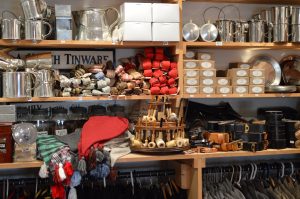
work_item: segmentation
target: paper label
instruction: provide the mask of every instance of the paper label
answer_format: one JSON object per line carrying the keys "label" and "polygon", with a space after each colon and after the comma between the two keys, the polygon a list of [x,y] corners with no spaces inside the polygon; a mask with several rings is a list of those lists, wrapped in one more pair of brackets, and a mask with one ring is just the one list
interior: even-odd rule
{"label": "paper label", "polygon": [[251,65],[247,64],[243,63],[245,64],[240,64],[240,68],[249,69],[251,67],[249,66]]}
{"label": "paper label", "polygon": [[210,62],[202,62],[201,65],[201,67],[206,68],[211,68],[212,67],[212,63]]}
{"label": "paper label", "polygon": [[185,55],[187,58],[194,58],[195,54],[194,51],[187,51]]}
{"label": "paper label", "polygon": [[244,70],[239,70],[236,72],[237,76],[246,76],[247,74],[248,73]]}
{"label": "paper label", "polygon": [[263,90],[262,87],[252,87],[252,92],[255,93],[262,93]]}
{"label": "paper label", "polygon": [[209,94],[213,93],[214,91],[215,90],[211,87],[204,87],[203,90],[204,93]]}
{"label": "paper label", "polygon": [[196,68],[197,64],[198,63],[190,61],[185,63],[185,67],[190,69],[195,68]]}
{"label": "paper label", "polygon": [[242,78],[241,79],[237,79],[237,84],[240,85],[246,85],[247,84],[247,80]]}
{"label": "paper label", "polygon": [[210,60],[211,59],[211,55],[209,54],[204,53],[206,54],[201,54],[200,59],[203,60]]}
{"label": "paper label", "polygon": [[246,93],[247,89],[244,87],[236,87],[236,92],[239,93]]}
{"label": "paper label", "polygon": [[197,76],[197,71],[187,71],[186,75],[189,77],[193,77]]}
{"label": "paper label", "polygon": [[221,87],[219,91],[221,92],[219,93],[226,94],[230,92],[230,88],[226,87],[222,87],[222,89]]}
{"label": "paper label", "polygon": [[57,136],[63,136],[67,135],[67,129],[62,129],[60,130],[56,130],[55,133]]}
{"label": "paper label", "polygon": [[208,77],[212,77],[214,74],[214,72],[210,70],[207,70],[203,71],[203,76]]}
{"label": "paper label", "polygon": [[187,87],[186,90],[186,92],[190,94],[195,93],[197,93],[197,88],[193,87]]}
{"label": "paper label", "polygon": [[263,76],[263,72],[259,70],[253,70],[252,73],[252,75],[256,77],[260,77]]}
{"label": "paper label", "polygon": [[186,83],[189,85],[193,85],[192,86],[199,84],[198,83],[197,79],[187,79]]}
{"label": "paper label", "polygon": [[228,83],[228,79],[218,79],[218,84],[221,85],[227,85]]}
{"label": "paper label", "polygon": [[202,81],[204,85],[212,85],[213,83],[213,79],[205,79]]}
{"label": "paper label", "polygon": [[264,83],[263,80],[264,79],[259,78],[255,78],[252,80],[252,84],[260,85]]}
{"label": "paper label", "polygon": [[36,133],[39,135],[37,136],[42,135],[48,135],[48,131],[41,131]]}

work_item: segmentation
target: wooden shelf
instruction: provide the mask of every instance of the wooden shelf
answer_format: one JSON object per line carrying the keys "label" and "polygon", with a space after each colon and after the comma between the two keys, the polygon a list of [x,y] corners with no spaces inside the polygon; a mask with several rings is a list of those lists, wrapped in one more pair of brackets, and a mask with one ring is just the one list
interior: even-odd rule
{"label": "wooden shelf", "polygon": [[264,94],[185,94],[184,93],[183,98],[187,99],[194,98],[287,98],[300,97],[300,93],[266,93]]}
{"label": "wooden shelf", "polygon": [[15,42],[7,40],[0,40],[0,46],[3,47],[29,48],[83,48],[134,48],[153,47],[157,47],[162,46],[166,47],[171,46],[175,46],[180,42],[150,42],[152,41],[146,42],[125,42],[115,43],[103,41],[94,41],[86,40],[88,41],[76,40],[43,40],[36,43],[31,42],[33,41],[24,40],[20,40]]}
{"label": "wooden shelf", "polygon": [[156,161],[173,160],[180,160],[189,159],[193,159],[197,158],[199,154],[194,153],[192,154],[186,154],[168,155],[145,155],[132,153],[125,156],[124,156],[117,161],[118,163],[135,162],[139,162]]}
{"label": "wooden shelf", "polygon": [[[149,100],[154,96],[150,95],[133,95],[131,96],[101,96],[81,97],[55,97],[43,98],[39,97],[25,98],[0,98],[0,103],[20,102],[52,102],[71,101],[98,101],[117,100]],[[171,99],[175,99],[179,97],[180,96],[174,95],[169,95],[168,97]]]}
{"label": "wooden shelf", "polygon": [[275,4],[292,5],[300,5],[300,0],[213,0],[207,1],[209,0],[184,0],[186,1],[201,2],[218,3],[235,3],[252,4]]}
{"label": "wooden shelf", "polygon": [[247,42],[183,42],[183,49],[185,53],[186,49],[187,48],[192,47],[205,48],[209,48],[228,49],[235,49],[252,48],[271,49],[279,50],[286,49],[296,49],[300,48],[300,44],[296,43],[267,43]]}
{"label": "wooden shelf", "polygon": [[38,168],[44,163],[41,161],[34,161],[32,162],[23,162],[7,163],[1,163],[0,165],[0,169],[17,169],[34,168]]}

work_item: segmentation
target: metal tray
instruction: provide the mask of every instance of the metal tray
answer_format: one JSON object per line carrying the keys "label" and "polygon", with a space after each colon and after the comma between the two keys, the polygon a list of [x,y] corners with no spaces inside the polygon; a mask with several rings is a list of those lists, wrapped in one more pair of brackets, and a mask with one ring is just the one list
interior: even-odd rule
{"label": "metal tray", "polygon": [[279,85],[281,80],[281,69],[280,65],[273,57],[265,55],[259,55],[254,57],[250,60],[252,67],[252,68],[263,69],[265,69],[265,75],[266,79],[265,84],[266,86],[275,85]]}
{"label": "metal tray", "polygon": [[289,93],[296,92],[297,90],[296,86],[269,86],[265,87],[265,92],[268,93]]}
{"label": "metal tray", "polygon": [[184,148],[172,147],[174,148],[131,148],[131,152],[136,153],[138,153],[150,155],[165,155],[178,154],[183,152],[184,150]]}

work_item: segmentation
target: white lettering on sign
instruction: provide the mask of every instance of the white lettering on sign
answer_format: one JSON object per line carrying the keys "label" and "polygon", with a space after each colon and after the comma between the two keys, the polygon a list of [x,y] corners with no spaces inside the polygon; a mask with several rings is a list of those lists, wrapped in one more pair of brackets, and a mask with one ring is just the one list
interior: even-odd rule
{"label": "white lettering on sign", "polygon": [[90,66],[100,64],[104,64],[108,61],[115,61],[114,58],[114,52],[113,50],[109,50],[101,51],[102,50],[94,51],[64,51],[60,50],[48,51],[41,50],[37,51],[36,50],[32,51],[26,50],[19,50],[15,51],[12,51],[10,54],[15,57],[22,58],[22,59],[26,57],[28,55],[37,54],[45,52],[51,52],[52,54],[52,59],[53,69],[72,69],[77,65],[83,65],[87,67]]}

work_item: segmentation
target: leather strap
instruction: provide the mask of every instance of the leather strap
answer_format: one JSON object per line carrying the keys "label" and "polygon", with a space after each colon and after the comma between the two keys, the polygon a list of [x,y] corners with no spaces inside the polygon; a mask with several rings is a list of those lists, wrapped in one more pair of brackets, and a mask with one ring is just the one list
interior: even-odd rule
{"label": "leather strap", "polygon": [[267,142],[244,142],[243,145],[243,150],[245,151],[249,151],[253,152],[265,150],[266,146],[265,147],[266,143]]}
{"label": "leather strap", "polygon": [[244,133],[241,137],[244,142],[262,142],[267,139],[267,134],[265,133]]}

